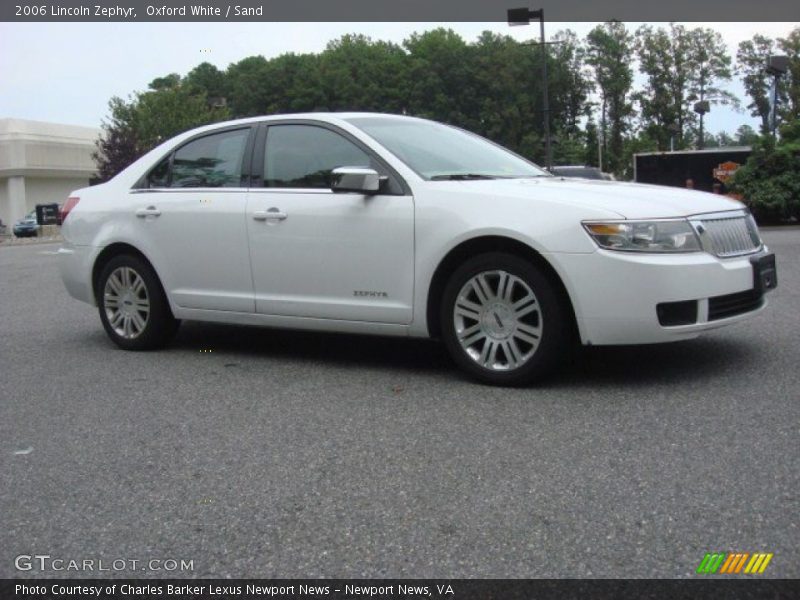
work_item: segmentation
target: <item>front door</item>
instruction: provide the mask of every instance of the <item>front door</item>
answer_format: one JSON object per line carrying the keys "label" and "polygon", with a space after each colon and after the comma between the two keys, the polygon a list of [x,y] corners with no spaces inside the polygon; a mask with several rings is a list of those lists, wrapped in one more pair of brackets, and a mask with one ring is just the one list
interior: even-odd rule
{"label": "front door", "polygon": [[254,172],[260,168],[262,187],[251,187],[247,204],[247,224],[257,312],[261,314],[399,324],[411,323],[412,316],[414,243],[414,199],[403,192],[396,179],[386,181],[380,194],[335,193],[330,190],[330,173],[335,167],[350,166],[372,167],[388,177],[393,177],[363,145],[330,128],[307,124],[280,124],[268,126],[265,151],[255,153],[263,158],[263,165],[254,166]]}

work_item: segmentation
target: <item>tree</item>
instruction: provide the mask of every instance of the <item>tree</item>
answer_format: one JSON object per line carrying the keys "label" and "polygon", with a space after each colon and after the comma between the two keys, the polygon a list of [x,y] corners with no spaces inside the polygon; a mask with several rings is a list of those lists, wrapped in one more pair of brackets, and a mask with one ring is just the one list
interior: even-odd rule
{"label": "tree", "polygon": [[751,146],[756,144],[759,139],[758,133],[750,126],[745,124],[739,127],[736,132],[736,144],[744,146]]}
{"label": "tree", "polygon": [[476,130],[480,123],[478,106],[480,95],[475,69],[475,51],[456,33],[450,29],[439,28],[421,34],[413,33],[403,44],[408,53],[408,113],[422,116]]}
{"label": "tree", "polygon": [[240,117],[254,116],[261,114],[268,114],[266,108],[269,103],[268,99],[271,87],[268,61],[262,56],[251,56],[229,66],[225,74],[228,106],[233,115]]}
{"label": "tree", "polygon": [[630,126],[629,121],[634,112],[630,99],[633,77],[631,66],[633,55],[633,39],[623,24],[618,21],[610,21],[591,30],[587,37],[588,48],[587,61],[594,69],[594,75],[601,100],[600,128],[604,145],[604,160],[608,166],[608,170],[620,175],[625,168],[623,154],[623,137]]}
{"label": "tree", "polygon": [[151,81],[148,86],[150,90],[157,91],[173,89],[179,86],[181,82],[181,78],[179,74],[175,73],[170,73],[172,74],[157,78]]}
{"label": "tree", "polygon": [[732,78],[731,59],[727,51],[727,47],[721,35],[709,28],[696,28],[689,31],[689,51],[687,64],[689,72],[685,110],[686,120],[691,124],[696,140],[703,134],[702,129],[697,128],[698,117],[693,108],[696,102],[706,101],[713,105],[730,105],[738,108],[739,102],[735,95],[723,88],[722,84]]}
{"label": "tree", "polygon": [[[725,131],[720,131],[715,137],[715,141],[714,146],[721,147],[725,147],[734,146],[738,145],[738,141],[733,137]],[[705,146],[710,148],[710,144]]]}
{"label": "tree", "polygon": [[406,90],[407,86],[405,54],[402,48],[394,44],[380,41],[375,42],[365,35],[346,35],[329,43],[326,48],[319,57],[320,80],[329,110],[359,110],[400,113],[406,108]]}
{"label": "tree", "polygon": [[109,103],[109,117],[102,122],[102,133],[95,143],[95,150],[91,155],[97,166],[97,176],[102,182],[110,179],[137,159],[142,153],[139,146],[135,128],[135,106],[133,102],[126,102],[118,97],[112,97]]}
{"label": "tree", "polygon": [[479,37],[474,47],[474,64],[471,75],[474,80],[474,88],[479,91],[473,99],[474,105],[470,110],[473,114],[473,130],[536,161],[544,162],[544,156],[541,82],[538,76],[541,71],[541,55],[537,48],[517,42],[508,36],[485,31]]}
{"label": "tree", "polygon": [[117,97],[112,98],[109,104],[110,118],[103,122],[102,133],[97,142],[93,157],[98,167],[98,175],[103,180],[109,179],[158,144],[188,129],[229,118],[227,109],[209,107],[204,93],[194,93],[185,86],[173,83],[166,85],[158,85],[156,89],[137,94],[127,102]]}
{"label": "tree", "polygon": [[777,44],[782,53],[789,57],[789,71],[784,77],[785,81],[787,102],[779,112],[784,120],[788,122],[800,118],[800,27],[794,29],[786,38],[781,38],[777,40]]}
{"label": "tree", "polygon": [[763,135],[755,145],[753,151],[744,166],[738,169],[734,177],[732,188],[734,192],[741,194],[755,216],[761,222],[778,222],[800,218],[800,119],[782,125],[780,140],[776,141],[772,135]]}
{"label": "tree", "polygon": [[[766,135],[770,130],[769,118],[772,100],[770,94],[772,78],[767,75],[766,68],[768,57],[776,53],[776,47],[773,39],[757,34],[750,40],[742,41],[739,45],[737,53],[737,74],[741,76],[744,87],[751,101],[747,106],[750,111],[751,116],[761,118],[761,133]],[[779,90],[779,98],[785,99],[786,93],[784,84]]]}
{"label": "tree", "polygon": [[570,136],[580,132],[579,121],[590,113],[588,99],[594,88],[591,71],[586,66],[586,47],[578,39],[574,32],[567,29],[556,33],[553,37],[553,43],[549,58],[548,68],[549,88],[551,100],[551,110],[554,120],[560,123],[560,128]]}
{"label": "tree", "polygon": [[585,151],[585,134],[580,125],[581,120],[591,113],[591,105],[588,100],[594,88],[591,72],[586,65],[586,48],[571,30],[558,31],[553,38],[553,44],[548,47],[548,69],[551,121],[554,132],[554,164],[582,164]]}
{"label": "tree", "polygon": [[731,79],[731,60],[724,41],[718,33],[706,28],[687,29],[681,25],[670,24],[669,30],[642,25],[637,31],[636,48],[641,71],[646,77],[645,87],[635,96],[640,108],[642,124],[648,135],[658,141],[659,149],[668,150],[674,141],[677,148],[684,148],[690,140],[700,137],[696,127],[698,117],[693,108],[696,101],[707,101],[713,105],[737,105],[737,98],[721,85]]}
{"label": "tree", "polygon": [[181,85],[172,89],[145,92],[138,95],[135,107],[135,130],[140,147],[145,152],[177,134],[199,126],[228,119],[231,115],[226,108],[209,107],[205,93],[194,93],[185,86]]}
{"label": "tree", "polygon": [[225,74],[212,64],[207,62],[203,62],[189,72],[183,80],[183,84],[193,93],[203,93],[210,99],[216,99],[225,98],[227,94]]}
{"label": "tree", "polygon": [[585,145],[584,156],[582,161],[585,165],[592,166],[599,166],[599,159],[598,152],[599,142],[598,129],[596,124],[590,115],[585,128]]}
{"label": "tree", "polygon": [[684,107],[688,76],[688,63],[689,45],[688,36],[683,26],[671,24],[668,32],[662,28],[654,29],[650,26],[643,26],[638,29],[636,35],[636,50],[639,61],[639,71],[646,76],[644,88],[635,94],[636,100],[639,105],[642,126],[649,136],[657,141],[659,150],[668,150],[674,145],[678,148],[683,148],[684,122]]}

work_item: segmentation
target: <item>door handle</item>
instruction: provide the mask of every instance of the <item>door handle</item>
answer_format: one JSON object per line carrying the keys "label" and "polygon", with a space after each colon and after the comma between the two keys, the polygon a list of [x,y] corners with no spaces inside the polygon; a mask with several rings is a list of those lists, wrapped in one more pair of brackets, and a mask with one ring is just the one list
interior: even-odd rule
{"label": "door handle", "polygon": [[150,216],[156,217],[160,216],[161,212],[154,206],[149,206],[146,208],[140,208],[135,211],[135,215],[140,218],[144,218]]}
{"label": "door handle", "polygon": [[269,220],[277,220],[281,221],[288,218],[287,214],[274,207],[273,207],[265,211],[254,211],[252,215],[254,220],[262,221]]}

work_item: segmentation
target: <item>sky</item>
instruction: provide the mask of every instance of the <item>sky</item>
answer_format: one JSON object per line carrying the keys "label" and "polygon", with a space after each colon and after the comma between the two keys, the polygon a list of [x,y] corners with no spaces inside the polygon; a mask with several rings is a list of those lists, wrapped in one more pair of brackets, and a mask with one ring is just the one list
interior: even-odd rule
{"label": "sky", "polygon": [[[303,53],[322,51],[328,42],[347,33],[363,33],[374,39],[400,43],[411,34],[442,26],[451,28],[468,41],[474,41],[483,30],[509,35],[520,41],[526,41],[538,35],[538,27],[510,27],[504,23],[147,23],[0,23],[0,118],[8,117],[98,127],[107,113],[108,101],[113,96],[126,97],[136,91],[143,91],[154,78],[173,72],[183,75],[204,60],[222,69],[248,56],[263,54],[267,59],[287,52]],[[710,27],[720,32],[734,57],[739,42],[759,33],[775,38],[787,35],[798,23],[687,23],[689,27]],[[733,133],[742,123],[758,128],[758,122],[744,110],[737,112],[727,107],[714,106],[704,120],[707,131]],[[548,37],[561,29],[570,28],[583,38],[597,23],[546,23]],[[747,105],[748,101],[741,84],[735,76],[728,88]],[[633,32],[641,23],[626,23]]]}

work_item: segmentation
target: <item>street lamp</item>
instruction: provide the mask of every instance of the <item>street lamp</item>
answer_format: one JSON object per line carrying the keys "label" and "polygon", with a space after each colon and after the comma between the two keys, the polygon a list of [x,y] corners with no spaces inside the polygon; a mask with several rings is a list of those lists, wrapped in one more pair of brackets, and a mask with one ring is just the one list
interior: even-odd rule
{"label": "street lamp", "polygon": [[710,111],[710,102],[703,100],[694,103],[694,111],[700,115],[699,138],[697,149],[704,149],[704,115]]}
{"label": "street lamp", "polygon": [[777,94],[778,88],[778,83],[781,76],[787,72],[789,65],[789,60],[788,56],[769,56],[767,63],[766,72],[773,77],[772,92],[771,123],[772,136],[774,137],[776,132]]}
{"label": "street lamp", "polygon": [[549,171],[552,167],[552,149],[550,129],[550,119],[548,85],[546,44],[545,40],[544,23],[544,16],[543,9],[535,10],[531,10],[527,8],[517,8],[515,9],[508,9],[507,13],[509,26],[513,26],[530,24],[531,19],[538,19],[540,23],[540,39],[542,59],[543,101],[543,111],[546,157],[546,167]]}

